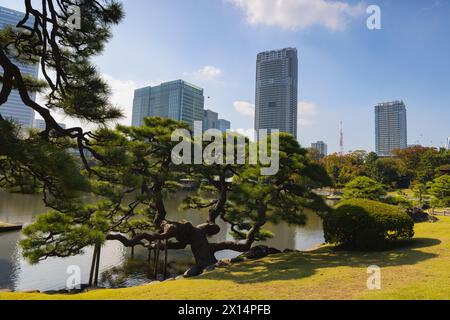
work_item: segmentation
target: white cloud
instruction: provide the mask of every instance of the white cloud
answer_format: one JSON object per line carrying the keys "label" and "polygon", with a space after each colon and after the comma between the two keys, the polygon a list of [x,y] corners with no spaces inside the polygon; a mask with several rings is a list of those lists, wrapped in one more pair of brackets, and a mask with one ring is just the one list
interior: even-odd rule
{"label": "white cloud", "polygon": [[222,70],[214,66],[208,65],[200,69],[195,72],[194,73],[195,78],[202,80],[213,80],[218,78],[221,77],[223,73]]}
{"label": "white cloud", "polygon": [[[144,83],[138,83],[134,81],[117,79],[109,75],[103,74],[102,77],[110,87],[111,93],[110,102],[122,110],[125,116],[116,122],[126,125],[131,125],[132,110],[134,94],[134,90],[145,85]],[[69,127],[80,126],[87,130],[93,130],[96,128],[92,124],[69,117],[60,112],[52,112],[58,122],[61,122],[65,124]],[[45,97],[40,95],[38,98],[38,102],[45,105]]]}
{"label": "white cloud", "polygon": [[301,101],[298,105],[299,112],[301,116],[304,116],[309,117],[317,115],[317,108],[315,104],[311,102]]}
{"label": "white cloud", "polygon": [[230,2],[245,12],[247,23],[255,25],[263,25],[279,27],[286,30],[299,30],[318,25],[334,31],[344,29],[351,18],[363,15],[365,11],[362,3],[352,5],[344,1],[332,0],[224,0]]}
{"label": "white cloud", "polygon": [[103,77],[110,87],[111,91],[111,96],[110,100],[112,104],[118,106],[125,113],[125,118],[119,120],[119,122],[124,124],[131,125],[132,111],[134,94],[134,90],[144,85],[140,85],[136,82],[131,80],[125,80],[117,79],[109,75],[104,74]]}
{"label": "white cloud", "polygon": [[237,101],[233,103],[235,110],[241,114],[242,115],[250,117],[254,117],[255,115],[255,105],[248,102],[242,101]]}
{"label": "white cloud", "polygon": [[303,101],[298,104],[298,122],[300,126],[309,126],[314,124],[315,123],[315,119],[314,119],[318,112],[315,103]]}

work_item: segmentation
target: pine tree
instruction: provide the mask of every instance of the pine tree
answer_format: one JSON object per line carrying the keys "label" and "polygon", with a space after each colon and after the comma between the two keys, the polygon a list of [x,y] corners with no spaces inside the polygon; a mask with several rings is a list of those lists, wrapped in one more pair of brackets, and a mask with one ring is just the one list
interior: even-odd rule
{"label": "pine tree", "polygon": [[[73,147],[78,148],[83,164],[89,169],[86,153],[91,151],[87,141],[90,134],[79,127],[63,129],[53,117],[52,112],[58,112],[70,117],[79,119],[94,125],[103,125],[122,116],[121,111],[109,102],[110,89],[91,62],[92,58],[102,52],[105,45],[111,37],[111,27],[120,22],[123,16],[122,7],[118,2],[106,0],[98,1],[46,0],[41,3],[42,7],[35,8],[30,0],[25,0],[25,15],[18,25],[0,31],[0,65],[3,70],[0,79],[2,86],[0,93],[0,107],[7,101],[13,90],[17,90],[23,103],[39,115],[45,120],[46,127],[43,132],[29,134],[8,119],[0,118],[0,181],[5,181],[9,184],[20,184],[31,179],[43,188],[46,202],[54,198],[68,197],[72,191],[83,191],[85,185],[76,179],[67,179],[68,176],[77,175],[78,164],[65,153],[66,148]],[[38,63],[44,80],[35,80],[21,72],[18,63]],[[68,23],[72,16],[74,7],[79,8],[80,29],[75,29]],[[45,94],[45,103],[40,104],[30,99],[33,92]],[[46,203],[53,208],[55,203]]]}

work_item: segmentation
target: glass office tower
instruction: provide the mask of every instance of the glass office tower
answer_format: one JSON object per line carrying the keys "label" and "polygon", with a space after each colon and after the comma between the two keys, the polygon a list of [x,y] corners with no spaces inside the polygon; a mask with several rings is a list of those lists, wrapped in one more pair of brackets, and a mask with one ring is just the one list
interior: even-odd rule
{"label": "glass office tower", "polygon": [[210,129],[216,129],[221,131],[222,132],[226,132],[226,131],[231,129],[231,122],[227,120],[223,119],[219,119],[219,115],[218,113],[211,110],[205,110],[204,115],[203,126],[203,130],[206,131]]}
{"label": "glass office tower", "polygon": [[[132,122],[132,126],[139,126],[143,124],[143,118],[155,116],[169,118],[187,123],[194,129],[202,131],[202,126],[204,115],[204,98],[203,89],[182,80],[178,80],[170,82],[164,83],[158,86],[141,88],[136,90],[134,96]],[[196,121],[196,127],[193,126]]]}
{"label": "glass office tower", "polygon": [[211,110],[205,110],[204,113],[203,127],[203,131],[206,131],[210,129],[218,129],[218,125],[219,117],[218,113]]}
{"label": "glass office tower", "polygon": [[[0,106],[0,113],[4,118],[12,120],[27,128],[32,128],[34,124],[34,119],[35,115],[34,110],[26,106],[22,101],[18,91],[13,90],[10,95],[7,102]],[[26,14],[0,6],[0,29],[3,29],[8,26],[16,26],[23,17]],[[36,78],[38,77],[39,66],[38,64],[30,65],[14,62],[20,69],[22,73]],[[30,93],[31,100],[35,101],[36,97],[36,93]],[[1,67],[0,68],[0,73],[4,73]]]}
{"label": "glass office tower", "polygon": [[393,150],[407,148],[407,112],[406,107],[403,101],[395,101],[393,102],[381,103],[375,106],[375,127],[376,153],[380,156],[391,156]]}
{"label": "glass office tower", "polygon": [[298,88],[298,62],[297,49],[293,48],[287,48],[280,50],[263,52],[258,54],[257,58],[256,73],[256,102],[255,125],[255,130],[267,129],[269,132],[274,129],[291,134],[297,138]]}
{"label": "glass office tower", "polygon": [[231,122],[227,120],[223,119],[219,119],[217,129],[221,131],[222,132],[226,132],[226,131],[231,129]]}

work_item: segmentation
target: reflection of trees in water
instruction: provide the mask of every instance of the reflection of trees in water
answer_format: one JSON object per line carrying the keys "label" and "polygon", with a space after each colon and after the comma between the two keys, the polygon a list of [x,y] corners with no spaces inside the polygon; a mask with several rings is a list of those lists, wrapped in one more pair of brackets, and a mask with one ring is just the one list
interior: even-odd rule
{"label": "reflection of trees in water", "polygon": [[[162,280],[157,278],[163,277],[164,269],[164,260],[162,256],[160,258],[157,269],[157,275],[155,275],[155,266],[153,260],[153,253],[150,263],[148,260],[148,250],[137,246],[133,257],[131,257],[131,249],[127,254],[128,258],[124,260],[122,264],[108,269],[101,274],[100,282],[100,286],[112,288],[136,286],[147,283],[154,280]],[[168,255],[167,272],[167,278],[172,278],[183,274],[194,262],[190,252],[183,250],[178,251],[169,251]]]}
{"label": "reflection of trees in water", "polygon": [[296,227],[283,224],[278,225],[267,225],[267,229],[274,233],[275,237],[267,240],[264,244],[275,248],[280,250],[289,249],[295,249],[295,240],[294,242],[295,237]]}
{"label": "reflection of trees in water", "polygon": [[20,264],[18,260],[20,257],[20,251],[19,253],[16,247],[16,244],[20,238],[20,232],[7,232],[9,233],[0,234],[0,289],[4,289],[15,290],[15,280],[20,272]]}
{"label": "reflection of trees in water", "polygon": [[36,215],[50,211],[44,206],[41,195],[33,195],[11,194],[0,190],[0,221],[9,223],[13,223],[28,224],[34,222]]}
{"label": "reflection of trees in water", "polygon": [[[307,218],[306,225],[301,227],[290,226],[285,223],[277,225],[267,225],[264,227],[276,234],[274,238],[261,243],[281,250],[288,249],[306,250],[323,243],[323,228],[321,218],[315,213],[311,211],[306,212]],[[197,211],[199,210],[189,210],[183,211],[179,209],[180,202],[190,193],[186,192],[180,192],[175,194],[169,194],[167,197],[167,209],[170,218],[177,220],[183,220],[192,221],[194,225],[199,224],[204,222],[204,218],[207,214],[207,210]],[[220,233],[214,236],[210,241],[215,241],[232,240],[229,234],[230,228],[227,224],[217,221],[221,229]],[[221,258],[230,258],[236,256],[230,252],[218,253]]]}
{"label": "reflection of trees in water", "polygon": [[319,245],[323,244],[325,242],[323,230],[323,219],[316,214],[310,213],[312,214],[308,216],[309,220],[307,225],[301,228],[297,228],[297,231],[294,239],[296,248],[301,248],[301,250],[310,250],[315,248]]}
{"label": "reflection of trees in water", "polygon": [[267,228],[275,234],[275,238],[267,240],[264,244],[281,250],[289,249],[292,250],[307,250],[323,242],[323,232],[322,219],[315,213],[311,211],[306,211],[307,216],[306,225],[301,227],[295,226],[290,226],[284,223],[277,225],[267,225]]}

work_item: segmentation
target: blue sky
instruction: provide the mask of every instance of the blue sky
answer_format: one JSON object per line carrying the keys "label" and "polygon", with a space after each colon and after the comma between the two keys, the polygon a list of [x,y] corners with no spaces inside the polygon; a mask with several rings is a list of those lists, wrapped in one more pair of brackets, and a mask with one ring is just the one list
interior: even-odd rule
{"label": "blue sky", "polygon": [[[408,109],[409,144],[441,146],[450,134],[450,44],[448,33],[450,29],[450,0],[374,0],[369,3],[353,0],[279,0],[277,7],[274,0],[123,0],[127,18],[114,31],[114,38],[107,47],[104,55],[94,60],[114,90],[113,100],[127,111],[128,117],[123,122],[128,123],[134,88],[181,78],[203,87],[207,97],[206,107],[219,112],[221,117],[231,120],[234,129],[253,129],[252,107],[255,99],[255,66],[256,54],[261,51],[295,46],[299,52],[299,100],[301,104],[299,122],[299,140],[306,147],[313,141],[322,140],[328,143],[330,152],[338,151],[340,120],[344,123],[346,151],[361,149],[374,150],[374,105],[379,102],[404,99]],[[382,30],[369,30],[366,26],[368,4],[379,4],[382,15]],[[2,0],[2,5],[21,10],[22,1]]]}

